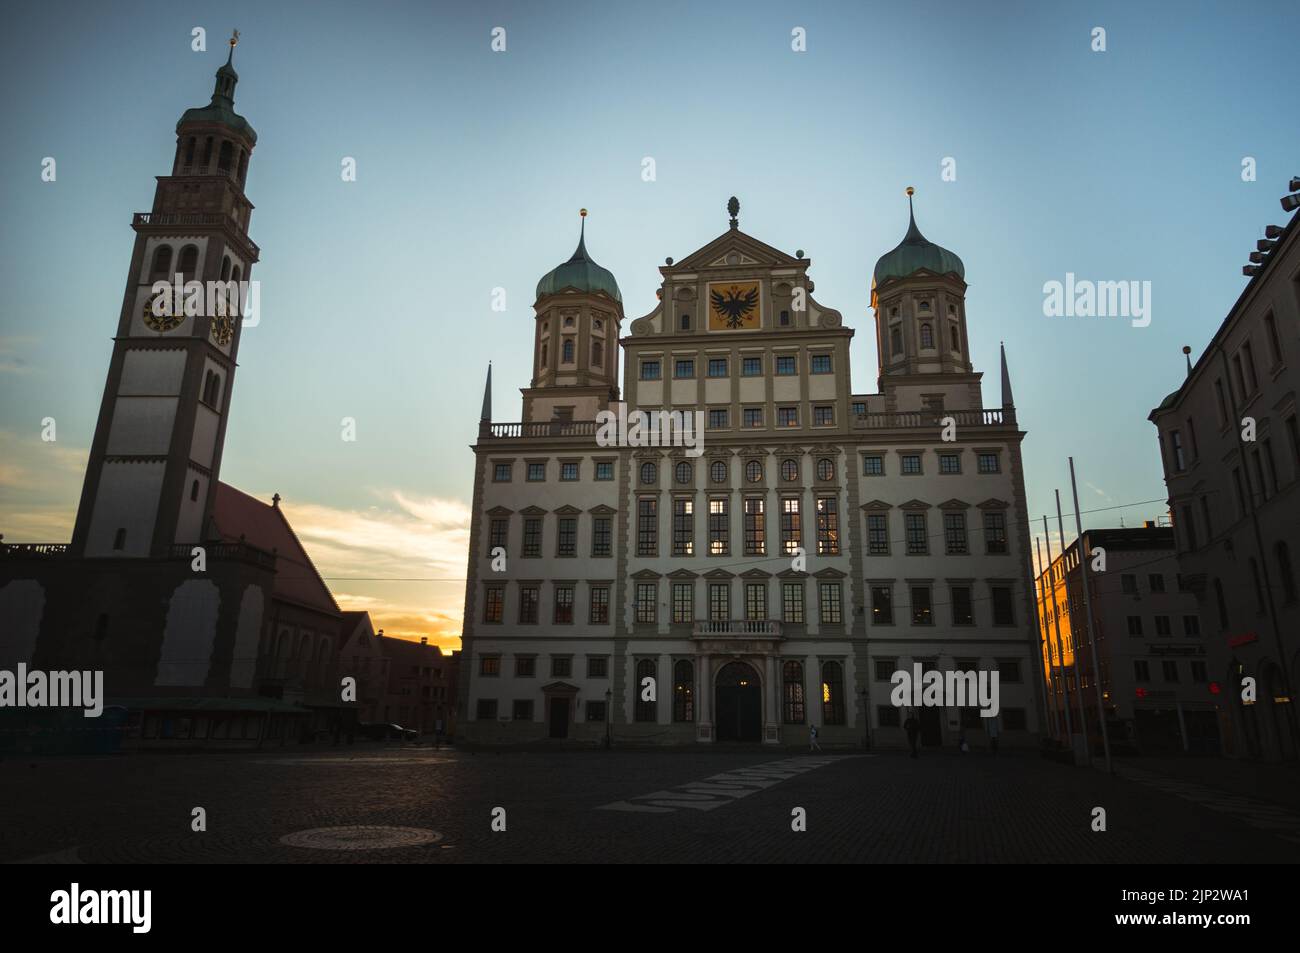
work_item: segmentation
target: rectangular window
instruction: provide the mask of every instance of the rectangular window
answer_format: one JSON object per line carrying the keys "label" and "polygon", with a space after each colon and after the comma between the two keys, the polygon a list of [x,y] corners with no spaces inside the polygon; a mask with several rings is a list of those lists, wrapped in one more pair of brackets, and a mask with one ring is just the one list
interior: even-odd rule
{"label": "rectangular window", "polygon": [[512,702],[512,719],[516,721],[531,721],[533,718],[534,704],[533,700],[527,700],[517,699]]}
{"label": "rectangular window", "polygon": [[939,472],[942,474],[961,474],[960,459],[959,454],[939,454]]}
{"label": "rectangular window", "polygon": [[911,620],[913,625],[928,625],[933,624],[931,591],[929,586],[912,586],[911,591]]}
{"label": "rectangular window", "polygon": [[1140,682],[1150,682],[1150,677],[1149,664],[1147,660],[1138,659],[1134,661],[1134,671],[1135,681]]}
{"label": "rectangular window", "polygon": [[763,409],[760,407],[744,408],[742,411],[743,426],[747,428],[757,428],[763,426]]}
{"label": "rectangular window", "polygon": [[728,425],[728,410],[724,408],[714,408],[708,410],[708,421],[707,428],[711,430],[726,429]]}
{"label": "rectangular window", "polygon": [[636,586],[635,619],[637,623],[655,623],[657,618],[657,583],[638,583]]}
{"label": "rectangular window", "polygon": [[1164,575],[1160,573],[1154,573],[1148,575],[1149,584],[1149,588],[1152,593],[1163,593],[1166,591]]}
{"label": "rectangular window", "polygon": [[545,463],[527,463],[526,478],[528,482],[541,482],[545,480],[545,473],[546,467]]}
{"label": "rectangular window", "polygon": [[968,626],[974,624],[973,603],[971,587],[966,585],[953,585],[950,590],[952,602],[953,625]]}
{"label": "rectangular window", "polygon": [[987,554],[1007,554],[1008,548],[1005,514],[1001,512],[985,511],[984,516],[984,531]]}
{"label": "rectangular window", "polygon": [[996,661],[999,674],[999,681],[1002,683],[1018,683],[1022,682],[1021,665],[1019,659],[1000,659]]}
{"label": "rectangular window", "polygon": [[493,550],[499,547],[505,548],[508,540],[508,531],[509,521],[505,518],[493,518],[489,523],[488,546],[488,556],[491,557]]}
{"label": "rectangular window", "polygon": [[834,410],[833,406],[814,406],[814,426],[830,426],[834,425]]}
{"label": "rectangular window", "polygon": [[995,625],[1014,625],[1015,623],[1011,588],[1006,586],[992,586],[991,591],[993,610],[993,621]]}
{"label": "rectangular window", "polygon": [[745,617],[747,621],[759,621],[766,620],[768,615],[767,608],[767,588],[765,583],[745,583]]}
{"label": "rectangular window", "polygon": [[837,582],[821,582],[818,584],[819,594],[820,621],[824,624],[842,624],[841,593],[841,585]]}
{"label": "rectangular window", "polygon": [[879,455],[863,455],[863,474],[866,476],[884,476],[884,471],[883,456]]}
{"label": "rectangular window", "polygon": [[560,517],[557,522],[557,557],[571,557],[576,556],[577,530],[577,517]]}
{"label": "rectangular window", "polygon": [[638,502],[638,541],[637,552],[639,556],[657,556],[657,535],[658,529],[657,500],[653,498],[640,498]]}
{"label": "rectangular window", "polygon": [[817,555],[838,555],[840,551],[839,542],[837,499],[833,497],[818,497],[816,501],[817,535]]}
{"label": "rectangular window", "polygon": [[742,357],[742,376],[761,376],[762,372],[762,359],[759,357]]}
{"label": "rectangular window", "polygon": [[553,656],[551,659],[551,677],[571,677],[572,669],[572,659],[568,656]]}
{"label": "rectangular window", "polygon": [[693,555],[694,518],[693,507],[693,499],[675,499],[673,502],[674,512],[673,543],[673,556],[688,556]]}
{"label": "rectangular window", "polygon": [[978,472],[982,474],[994,474],[1000,472],[1000,461],[997,453],[983,452],[978,454]]}
{"label": "rectangular window", "polygon": [[1200,637],[1199,617],[1194,615],[1185,615],[1183,618],[1184,635],[1188,637]]}
{"label": "rectangular window", "polygon": [[1178,472],[1184,471],[1186,467],[1186,462],[1182,442],[1181,431],[1174,429],[1169,432],[1171,449],[1173,456],[1174,469]]}
{"label": "rectangular window", "polygon": [[539,589],[534,586],[525,586],[520,588],[519,623],[524,624],[536,624],[538,620],[539,600]]}
{"label": "rectangular window", "polygon": [[1201,684],[1206,683],[1208,679],[1206,662],[1194,660],[1190,662],[1191,673],[1193,682]]}
{"label": "rectangular window", "polygon": [[801,546],[800,500],[796,497],[782,497],[781,502],[781,531],[783,555],[794,555],[796,550]]}
{"label": "rectangular window", "polygon": [[1166,615],[1156,615],[1154,619],[1156,635],[1162,637],[1170,637],[1172,633],[1171,618]]}
{"label": "rectangular window", "polygon": [[520,678],[535,677],[535,657],[531,656],[517,656],[515,659],[515,677]]}
{"label": "rectangular window", "polygon": [[1143,636],[1143,621],[1141,616],[1127,616],[1127,627],[1128,635],[1132,637],[1139,637]]}
{"label": "rectangular window", "polygon": [[571,586],[556,586],[554,593],[554,608],[553,621],[557,624],[571,624],[573,620],[573,607],[574,591]]}
{"label": "rectangular window", "polygon": [[779,427],[794,427],[798,426],[798,408],[791,406],[777,407],[777,422]]}
{"label": "rectangular window", "polygon": [[729,522],[728,501],[724,498],[714,498],[709,500],[708,524],[709,544],[709,555],[713,556],[729,554]]}
{"label": "rectangular window", "polygon": [[775,374],[778,376],[791,376],[796,374],[796,360],[794,356],[786,355],[778,355],[775,359]]}
{"label": "rectangular window", "polygon": [[494,482],[510,482],[512,478],[512,465],[508,463],[499,463],[494,466]]}
{"label": "rectangular window", "polygon": [[538,517],[528,517],[524,519],[523,528],[522,556],[528,558],[541,557],[542,541],[542,519]]}
{"label": "rectangular window", "polygon": [[892,589],[887,586],[871,586],[871,603],[873,624],[893,624],[894,620],[892,605]]}
{"label": "rectangular window", "polygon": [[661,365],[659,360],[642,360],[640,367],[640,379],[649,381],[661,379]]}
{"label": "rectangular window", "polygon": [[744,537],[745,555],[766,555],[766,543],[764,501],[762,497],[746,497],[743,504],[744,512]]}
{"label": "rectangular window", "polygon": [[592,541],[592,557],[608,557],[612,555],[612,518],[608,516],[597,516],[593,518]]}
{"label": "rectangular window", "polygon": [[897,659],[892,657],[887,658],[881,657],[874,660],[874,680],[881,682],[890,682],[895,671],[897,671]]}
{"label": "rectangular window", "polygon": [[917,475],[922,473],[921,460],[920,455],[912,454],[906,454],[901,456],[901,472],[906,475]]}
{"label": "rectangular window", "polygon": [[782,587],[782,619],[784,623],[801,624],[805,621],[804,596],[804,584],[800,582],[783,582]]}
{"label": "rectangular window", "polygon": [[709,587],[709,606],[710,620],[717,622],[728,621],[730,617],[730,605],[729,601],[730,583],[711,583]]}
{"label": "rectangular window", "polygon": [[707,376],[711,378],[724,378],[728,376],[728,358],[709,358],[707,364]]}
{"label": "rectangular window", "polygon": [[867,412],[867,404],[864,402],[856,402],[856,401],[851,404],[851,412],[857,416],[864,416]]}
{"label": "rectangular window", "polygon": [[498,587],[485,589],[484,623],[503,623],[504,590]]}
{"label": "rectangular window", "polygon": [[1163,680],[1167,683],[1177,683],[1179,680],[1177,662],[1172,660],[1166,660],[1162,662],[1162,672]]}
{"label": "rectangular window", "polygon": [[1138,590],[1137,586],[1136,575],[1132,574],[1121,574],[1121,591],[1126,594],[1136,594]]}
{"label": "rectangular window", "polygon": [[587,678],[608,678],[608,658],[603,656],[587,657]]}
{"label": "rectangular window", "polygon": [[680,379],[693,379],[695,376],[695,364],[693,359],[677,359],[674,364],[674,377]]}
{"label": "rectangular window", "polygon": [[476,704],[476,718],[479,720],[495,720],[497,716],[497,710],[498,703],[496,699],[485,699],[479,698]]}
{"label": "rectangular window", "polygon": [[887,516],[882,514],[868,514],[867,518],[868,540],[868,554],[873,555],[888,555],[890,551]]}
{"label": "rectangular window", "polygon": [[562,462],[560,465],[560,481],[577,481],[579,478],[579,465],[575,462]]}
{"label": "rectangular window", "polygon": [[928,553],[928,533],[926,523],[926,515],[922,513],[905,513],[905,532],[907,555],[919,555]]}
{"label": "rectangular window", "polygon": [[590,591],[589,623],[594,624],[609,624],[609,588],[605,586],[593,586]]}
{"label": "rectangular window", "polygon": [[815,354],[810,356],[810,374],[828,374],[832,372],[832,359],[830,354]]}
{"label": "rectangular window", "polygon": [[693,597],[694,591],[694,583],[672,583],[672,611],[671,622],[676,623],[691,623],[694,619]]}
{"label": "rectangular window", "polygon": [[598,481],[612,481],[614,474],[613,462],[609,461],[600,461],[595,464],[595,479]]}
{"label": "rectangular window", "polygon": [[967,531],[965,514],[960,512],[949,512],[944,514],[945,550],[948,555],[968,553]]}

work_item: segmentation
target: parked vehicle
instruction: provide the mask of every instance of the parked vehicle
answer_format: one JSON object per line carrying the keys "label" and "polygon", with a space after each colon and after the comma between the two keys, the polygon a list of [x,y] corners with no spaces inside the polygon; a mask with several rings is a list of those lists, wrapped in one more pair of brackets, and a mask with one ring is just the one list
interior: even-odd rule
{"label": "parked vehicle", "polygon": [[363,737],[372,740],[416,741],[418,737],[418,731],[392,723],[360,723],[357,727],[357,733]]}

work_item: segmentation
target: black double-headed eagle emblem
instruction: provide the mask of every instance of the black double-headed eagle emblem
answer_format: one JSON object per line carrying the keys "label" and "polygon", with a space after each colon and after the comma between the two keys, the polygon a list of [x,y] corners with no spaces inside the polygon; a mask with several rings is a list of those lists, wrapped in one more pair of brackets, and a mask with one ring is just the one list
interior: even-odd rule
{"label": "black double-headed eagle emblem", "polygon": [[752,288],[742,293],[738,292],[736,285],[724,292],[710,291],[711,305],[718,314],[724,316],[728,328],[738,328],[743,326],[745,320],[758,304],[758,289]]}

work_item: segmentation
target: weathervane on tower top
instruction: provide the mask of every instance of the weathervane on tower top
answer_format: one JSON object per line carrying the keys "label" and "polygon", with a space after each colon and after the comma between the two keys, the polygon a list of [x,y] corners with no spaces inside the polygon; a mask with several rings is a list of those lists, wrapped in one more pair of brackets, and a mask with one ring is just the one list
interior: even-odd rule
{"label": "weathervane on tower top", "polygon": [[736,196],[731,196],[726,206],[730,216],[730,229],[738,229],[738,216],[740,204]]}
{"label": "weathervane on tower top", "polygon": [[232,48],[237,45],[239,37],[239,31],[237,29],[233,30],[231,39],[229,40],[229,44]]}

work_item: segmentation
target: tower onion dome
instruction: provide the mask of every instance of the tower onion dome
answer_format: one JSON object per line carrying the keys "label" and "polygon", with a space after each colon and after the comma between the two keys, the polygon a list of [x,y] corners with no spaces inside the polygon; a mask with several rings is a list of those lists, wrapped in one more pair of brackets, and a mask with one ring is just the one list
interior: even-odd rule
{"label": "tower onion dome", "polygon": [[187,109],[177,124],[177,132],[185,124],[193,122],[214,122],[222,124],[243,135],[255,144],[258,137],[248,121],[234,111],[234,91],[239,77],[232,64],[234,48],[238,41],[238,30],[229,42],[230,50],[227,62],[216,71],[216,80],[210,103],[206,106]]}
{"label": "tower onion dome", "polygon": [[537,286],[536,293],[537,299],[569,289],[590,293],[602,292],[621,304],[621,293],[613,274],[593,261],[585,248],[585,218],[588,210],[581,209],[582,222],[579,244],[571,258],[542,277]]}
{"label": "tower onion dome", "polygon": [[931,242],[922,235],[917,227],[912,209],[912,197],[914,190],[908,186],[907,193],[909,200],[909,229],[902,242],[892,250],[881,257],[876,264],[873,276],[873,285],[878,286],[891,279],[907,277],[923,269],[941,275],[953,273],[964,280],[964,266],[961,260],[955,253]]}

